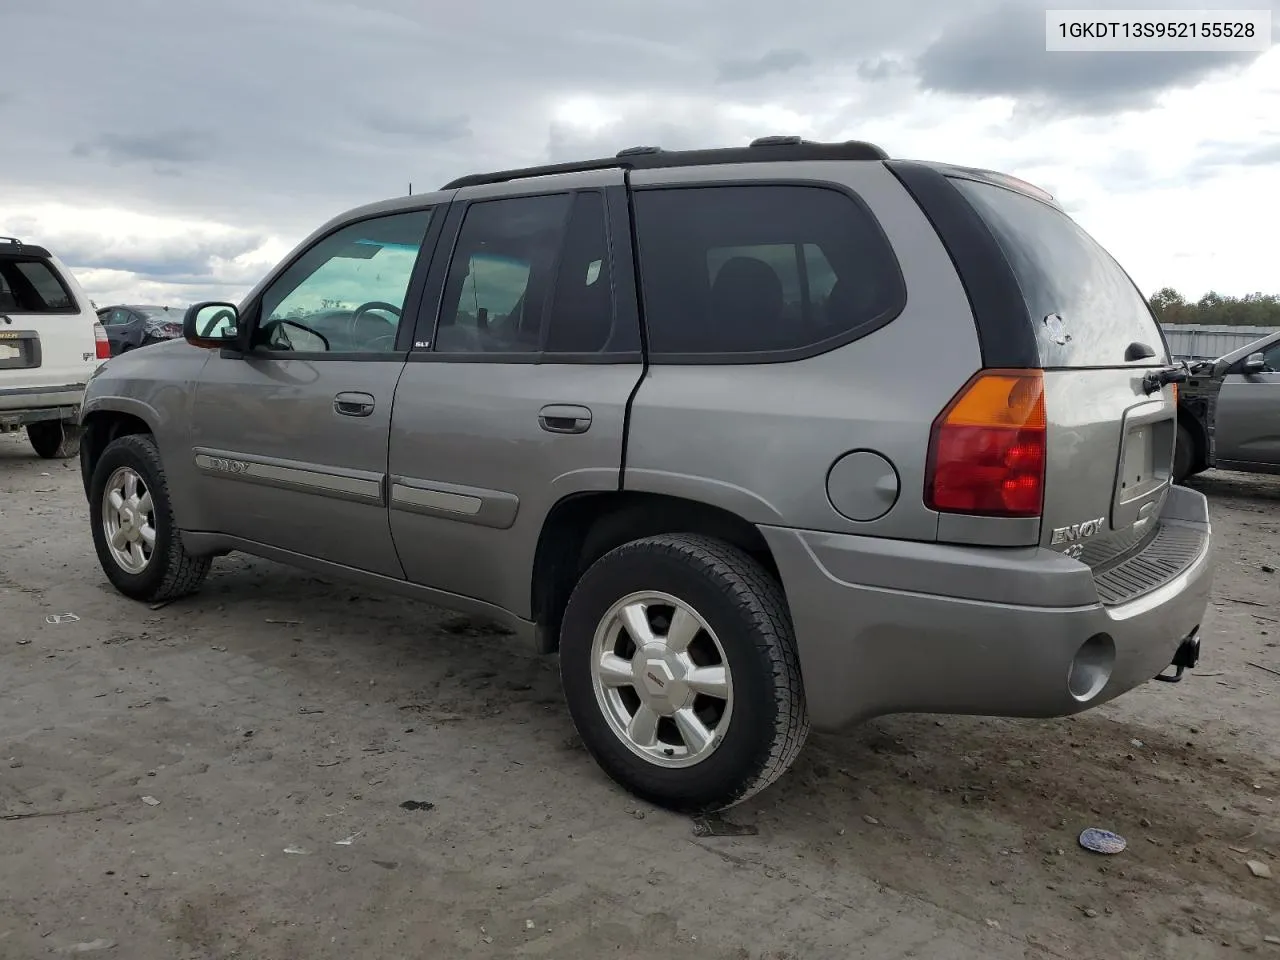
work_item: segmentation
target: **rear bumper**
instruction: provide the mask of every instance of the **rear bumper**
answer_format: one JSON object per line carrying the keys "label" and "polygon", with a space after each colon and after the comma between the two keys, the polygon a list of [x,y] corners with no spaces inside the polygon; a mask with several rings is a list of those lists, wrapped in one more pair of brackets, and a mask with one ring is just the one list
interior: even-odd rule
{"label": "rear bumper", "polygon": [[0,417],[32,411],[46,410],[52,408],[78,408],[82,402],[85,390],[85,383],[32,387],[0,387]]}
{"label": "rear bumper", "polygon": [[991,549],[885,540],[761,526],[779,567],[793,619],[811,720],[816,728],[831,730],[878,715],[899,712],[929,712],[1030,717],[1065,716],[1096,706],[1156,677],[1171,662],[1181,642],[1198,632],[1212,585],[1212,538],[1204,495],[1177,486],[1170,491],[1160,521],[1194,543],[1174,574],[1155,587],[1122,603],[1104,605],[1092,571],[1082,563],[1042,548]]}

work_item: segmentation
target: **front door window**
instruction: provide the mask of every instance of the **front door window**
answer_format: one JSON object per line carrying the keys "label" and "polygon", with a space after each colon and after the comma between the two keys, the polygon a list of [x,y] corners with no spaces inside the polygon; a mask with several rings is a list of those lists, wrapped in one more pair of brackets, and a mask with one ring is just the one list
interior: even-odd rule
{"label": "front door window", "polygon": [[266,350],[305,353],[394,353],[406,294],[430,220],[431,210],[417,210],[353,223],[321,239],[278,277],[262,296],[261,319],[254,334],[254,347]]}

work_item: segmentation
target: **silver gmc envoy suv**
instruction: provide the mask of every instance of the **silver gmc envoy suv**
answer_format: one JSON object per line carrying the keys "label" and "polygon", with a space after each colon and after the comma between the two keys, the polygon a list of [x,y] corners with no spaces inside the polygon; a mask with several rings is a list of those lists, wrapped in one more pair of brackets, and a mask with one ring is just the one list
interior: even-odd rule
{"label": "silver gmc envoy suv", "polygon": [[769,137],[742,148],[687,151],[635,148],[605,159],[467,176],[431,193],[366,205],[331,220],[303,242],[240,303],[198,303],[187,312],[183,339],[111,359],[90,382],[82,410],[82,465],[96,549],[108,580],[127,597],[152,602],[197,590],[214,557],[238,550],[494,619],[543,652],[558,651],[567,706],[584,741],[604,771],[637,795],[679,811],[710,811],[749,798],[789,768],[811,726],[831,731],[880,714],[910,711],[1037,717],[1071,715],[1195,664],[1212,575],[1206,497],[1171,482],[1179,381],[1160,329],[1129,275],[1042,190],[994,171],[891,159],[875,145]]}

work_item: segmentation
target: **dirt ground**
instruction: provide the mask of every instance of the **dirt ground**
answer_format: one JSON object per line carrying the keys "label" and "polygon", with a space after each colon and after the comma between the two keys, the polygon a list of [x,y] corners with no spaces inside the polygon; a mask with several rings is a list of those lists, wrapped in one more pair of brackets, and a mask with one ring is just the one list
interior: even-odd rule
{"label": "dirt ground", "polygon": [[[561,701],[555,659],[535,657],[484,625],[399,599],[366,594],[261,560],[221,559],[201,595],[155,610],[109,590],[93,553],[77,464],[35,460],[20,434],[0,439],[0,959],[13,960],[79,953],[132,960],[517,957],[598,960],[602,957],[815,960],[822,958],[1194,958],[1280,955],[1280,680],[1280,562],[1280,479],[1211,474],[1197,482],[1209,494],[1218,539],[1217,584],[1199,668],[1180,685],[1151,683],[1112,704],[1072,720],[1037,722],[906,716],[883,719],[839,737],[815,736],[789,776],[726,818],[755,834],[696,837],[692,821],[640,804],[605,779],[579,744]],[[1114,858],[1084,852],[1075,840],[1091,824],[1122,833],[1130,845]],[[1253,877],[1248,860],[1269,865],[1272,879]],[[49,625],[47,615],[68,613],[80,620]]]}

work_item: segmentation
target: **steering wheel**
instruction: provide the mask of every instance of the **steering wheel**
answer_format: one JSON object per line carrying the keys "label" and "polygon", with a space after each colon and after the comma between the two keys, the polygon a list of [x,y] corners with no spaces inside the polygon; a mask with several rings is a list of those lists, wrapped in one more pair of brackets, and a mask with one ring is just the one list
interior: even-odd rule
{"label": "steering wheel", "polygon": [[206,337],[212,334],[220,322],[224,319],[228,319],[234,323],[236,320],[236,315],[233,311],[224,308],[215,313],[206,323],[203,330],[200,335]]}
{"label": "steering wheel", "polygon": [[[362,304],[353,311],[348,322],[348,336],[354,339],[356,335],[356,328],[361,316],[374,310],[385,311],[395,316],[397,323],[402,317],[402,310],[392,304],[381,301],[370,301]],[[388,326],[396,325],[387,320]]]}

